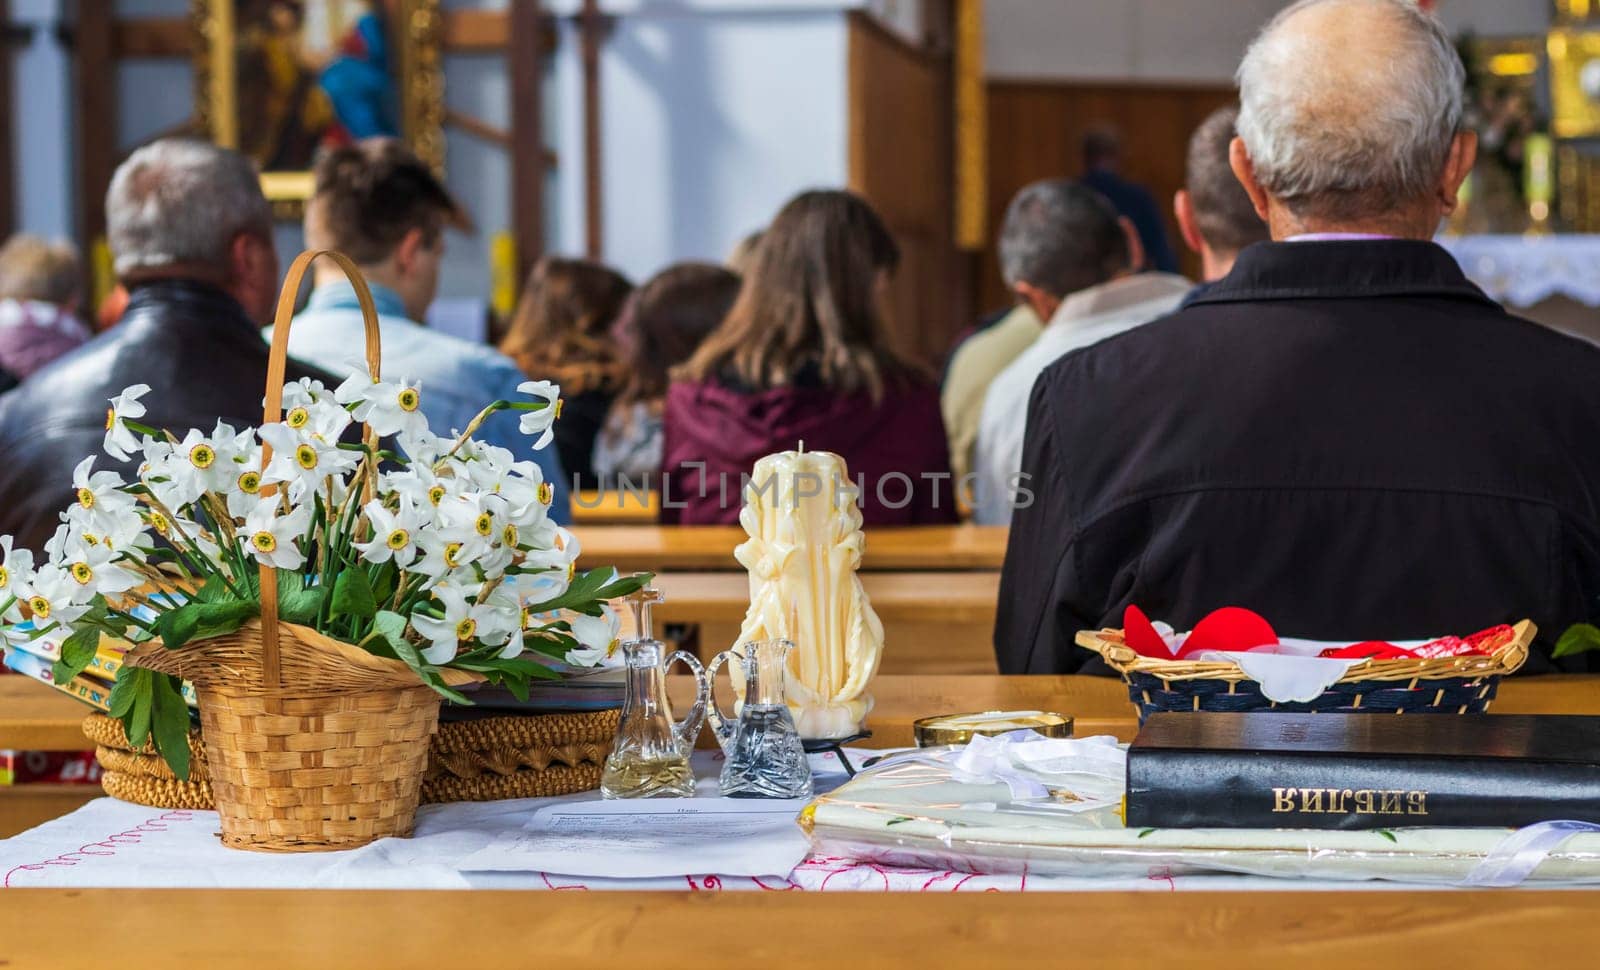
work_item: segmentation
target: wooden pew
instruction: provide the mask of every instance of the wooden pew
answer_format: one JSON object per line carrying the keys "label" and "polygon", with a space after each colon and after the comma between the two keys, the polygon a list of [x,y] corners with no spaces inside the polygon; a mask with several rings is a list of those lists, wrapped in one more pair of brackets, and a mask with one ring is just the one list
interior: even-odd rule
{"label": "wooden pew", "polygon": [[[733,557],[733,549],[747,538],[742,528],[735,526],[600,525],[579,523],[573,530],[581,545],[580,566],[611,565],[624,572],[649,571],[744,571]],[[1007,537],[1007,527],[964,524],[952,526],[890,527],[867,529],[862,569],[868,571],[998,571],[1003,563]]]}
{"label": "wooden pew", "polygon": [[[998,574],[993,572],[874,572],[861,574],[865,589],[886,630],[886,642],[880,670],[884,673],[981,674],[997,671],[991,640],[998,594]],[[654,609],[659,624],[694,625],[698,630],[698,649],[703,660],[734,645],[749,602],[748,577],[742,572],[663,572],[655,580],[666,599]]]}
{"label": "wooden pew", "polygon": [[594,490],[582,490],[571,495],[571,509],[574,523],[579,524],[656,524],[659,514],[659,497],[653,493],[635,493]]}
{"label": "wooden pew", "polygon": [[[83,751],[93,747],[78,728],[89,709],[77,701],[20,675],[0,675],[0,750]],[[103,794],[98,784],[29,784],[0,786],[0,838],[6,838],[46,821],[58,817]]]}

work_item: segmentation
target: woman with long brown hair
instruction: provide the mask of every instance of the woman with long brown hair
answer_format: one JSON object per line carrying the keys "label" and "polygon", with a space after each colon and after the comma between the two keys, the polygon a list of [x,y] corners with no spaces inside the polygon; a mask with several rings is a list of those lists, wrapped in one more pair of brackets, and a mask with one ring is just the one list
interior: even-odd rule
{"label": "woman with long brown hair", "polygon": [[532,378],[558,382],[563,396],[561,418],[554,423],[556,444],[563,467],[579,488],[599,487],[592,461],[596,438],[627,371],[610,330],[632,290],[632,284],[618,272],[595,262],[547,257],[536,262],[499,348]]}
{"label": "woman with long brown hair", "polygon": [[728,313],[740,290],[740,277],[723,267],[712,263],[685,262],[668,267],[634,291],[616,325],[615,334],[623,350],[627,377],[595,444],[593,467],[604,485],[613,487],[619,475],[658,488],[662,457],[662,418],[670,371],[688,359]]}
{"label": "woman with long brown hair", "polygon": [[731,524],[739,519],[741,479],[763,455],[798,447],[840,454],[863,491],[858,500],[868,524],[905,524],[954,521],[956,514],[936,385],[924,369],[900,356],[892,346],[883,307],[885,287],[899,260],[899,248],[875,212],[860,197],[841,191],[809,191],[789,201],[766,231],[732,310],[689,361],[675,372],[665,405],[663,521]]}

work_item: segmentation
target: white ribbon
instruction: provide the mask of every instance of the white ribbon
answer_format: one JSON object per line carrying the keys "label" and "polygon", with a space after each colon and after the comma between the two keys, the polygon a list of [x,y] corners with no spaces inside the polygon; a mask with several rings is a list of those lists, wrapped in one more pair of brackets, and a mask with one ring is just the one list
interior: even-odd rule
{"label": "white ribbon", "polygon": [[1460,882],[1466,887],[1499,888],[1517,886],[1525,880],[1557,849],[1575,834],[1586,832],[1600,832],[1600,825],[1574,820],[1551,820],[1523,827],[1507,836],[1490,851]]}
{"label": "white ribbon", "polygon": [[890,756],[875,764],[871,770],[878,771],[898,765],[916,763],[934,765],[948,770],[955,781],[971,784],[1005,784],[1013,801],[1046,801],[1057,788],[1072,791],[1081,800],[1060,805],[1062,811],[1081,811],[1119,801],[1126,781],[1126,750],[1110,735],[1078,739],[1051,739],[1027,728],[992,737],[974,736],[963,748],[923,749]]}

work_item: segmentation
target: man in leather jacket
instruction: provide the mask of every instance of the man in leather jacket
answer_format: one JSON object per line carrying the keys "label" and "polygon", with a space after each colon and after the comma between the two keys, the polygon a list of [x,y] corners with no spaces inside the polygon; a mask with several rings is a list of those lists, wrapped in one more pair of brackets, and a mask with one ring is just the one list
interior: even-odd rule
{"label": "man in leather jacket", "polygon": [[[0,398],[0,534],[14,535],[18,546],[41,550],[70,501],[72,470],[86,455],[99,455],[94,468],[132,472],[101,452],[109,399],[133,384],[149,384],[143,423],[181,435],[191,427],[210,433],[220,418],[238,428],[260,424],[269,350],[258,329],[270,317],[278,289],[278,262],[272,240],[272,215],[251,162],[237,153],[197,141],[167,139],[140,148],[117,169],[107,195],[108,234],[117,273],[130,292],[121,324],[33,375],[25,384]],[[309,376],[336,386],[333,377],[290,361],[288,380]]]}

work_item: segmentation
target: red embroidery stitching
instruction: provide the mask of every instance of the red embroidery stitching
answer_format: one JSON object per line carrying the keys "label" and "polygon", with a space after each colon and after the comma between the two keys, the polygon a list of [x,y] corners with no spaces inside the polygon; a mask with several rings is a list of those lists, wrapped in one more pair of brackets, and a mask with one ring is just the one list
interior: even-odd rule
{"label": "red embroidery stitching", "polygon": [[12,877],[19,872],[41,871],[53,867],[74,867],[84,858],[102,858],[116,856],[121,847],[141,844],[145,835],[167,832],[167,823],[187,821],[193,817],[193,812],[185,810],[174,810],[149,819],[130,829],[109,835],[100,841],[87,843],[74,852],[69,852],[39,862],[20,865],[11,868],[0,881],[0,886],[12,887]]}

